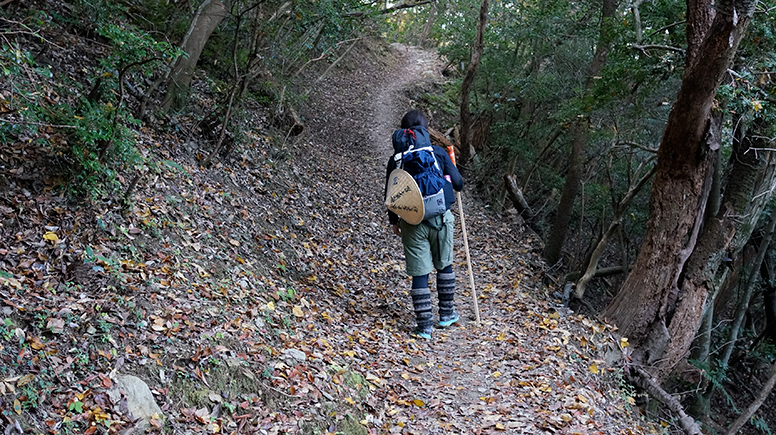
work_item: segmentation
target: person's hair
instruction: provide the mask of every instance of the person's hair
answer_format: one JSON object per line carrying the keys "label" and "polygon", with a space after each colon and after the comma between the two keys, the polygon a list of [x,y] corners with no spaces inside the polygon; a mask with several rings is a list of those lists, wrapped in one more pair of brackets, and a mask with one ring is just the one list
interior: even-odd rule
{"label": "person's hair", "polygon": [[427,122],[425,116],[418,110],[411,110],[405,114],[401,121],[400,128],[411,128],[417,126],[427,127]]}

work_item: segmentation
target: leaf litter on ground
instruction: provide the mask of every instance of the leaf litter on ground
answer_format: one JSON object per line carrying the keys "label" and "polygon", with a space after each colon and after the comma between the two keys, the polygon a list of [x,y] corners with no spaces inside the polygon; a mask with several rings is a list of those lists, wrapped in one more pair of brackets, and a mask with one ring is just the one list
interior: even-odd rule
{"label": "leaf litter on ground", "polygon": [[[482,324],[471,322],[471,298],[460,231],[456,226],[457,304],[464,320],[452,328],[434,331],[433,340],[419,341],[410,337],[413,315],[400,244],[388,227],[381,201],[385,162],[390,154],[390,132],[410,102],[402,91],[424,71],[443,66],[432,54],[411,47],[393,51],[385,65],[373,64],[323,80],[308,104],[308,133],[284,145],[256,133],[251,145],[207,170],[181,137],[150,129],[138,131],[138,148],[148,162],[128,210],[108,199],[75,204],[56,192],[56,181],[47,178],[53,150],[30,141],[11,144],[0,155],[5,191],[0,200],[0,298],[2,302],[0,398],[14,413],[1,415],[5,425],[58,434],[71,427],[86,433],[116,433],[133,425],[124,402],[114,403],[107,395],[119,373],[134,374],[146,381],[165,415],[150,419],[150,432],[195,433],[403,433],[411,434],[566,433],[649,433],[655,429],[639,420],[630,394],[618,389],[618,370],[607,366],[603,354],[623,344],[609,335],[613,328],[567,311],[540,282],[541,263],[536,254],[538,241],[515,222],[487,211],[470,188],[463,195]],[[253,125],[262,127],[267,122],[262,111],[255,111]],[[351,137],[355,125],[370,127]]]}

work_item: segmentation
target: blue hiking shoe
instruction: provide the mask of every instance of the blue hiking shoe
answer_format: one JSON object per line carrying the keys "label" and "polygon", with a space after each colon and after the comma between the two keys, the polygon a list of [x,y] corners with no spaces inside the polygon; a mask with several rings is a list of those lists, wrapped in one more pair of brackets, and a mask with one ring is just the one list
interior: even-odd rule
{"label": "blue hiking shoe", "polygon": [[417,328],[410,334],[414,337],[430,340],[433,337],[431,336],[432,330],[430,329],[426,330]]}
{"label": "blue hiking shoe", "polygon": [[436,326],[442,327],[446,327],[451,325],[459,321],[460,317],[457,311],[453,311],[453,313],[449,315],[445,316],[440,316],[439,321]]}

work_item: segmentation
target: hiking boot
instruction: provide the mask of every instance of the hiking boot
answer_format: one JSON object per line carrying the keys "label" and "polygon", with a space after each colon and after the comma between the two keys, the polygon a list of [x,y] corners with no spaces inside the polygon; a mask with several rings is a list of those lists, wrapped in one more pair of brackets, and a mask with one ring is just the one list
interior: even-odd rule
{"label": "hiking boot", "polygon": [[452,314],[444,316],[440,315],[439,321],[436,326],[442,327],[446,327],[451,325],[459,321],[459,315],[455,309],[452,313]]}
{"label": "hiking boot", "polygon": [[432,328],[426,329],[417,328],[410,334],[415,337],[420,338],[427,340],[430,340],[432,337]]}

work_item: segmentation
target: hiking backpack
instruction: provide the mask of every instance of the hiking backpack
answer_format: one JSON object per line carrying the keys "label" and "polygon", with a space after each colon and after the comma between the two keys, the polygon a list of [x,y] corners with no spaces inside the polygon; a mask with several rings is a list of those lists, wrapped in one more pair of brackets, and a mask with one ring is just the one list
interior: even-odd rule
{"label": "hiking backpack", "polygon": [[432,146],[416,147],[416,139],[415,132],[410,129],[398,130],[394,133],[394,141],[406,144],[405,151],[394,154],[396,167],[407,171],[417,183],[422,195],[425,212],[423,218],[425,220],[444,214],[448,207],[445,197],[445,185],[446,181],[434,154]]}

